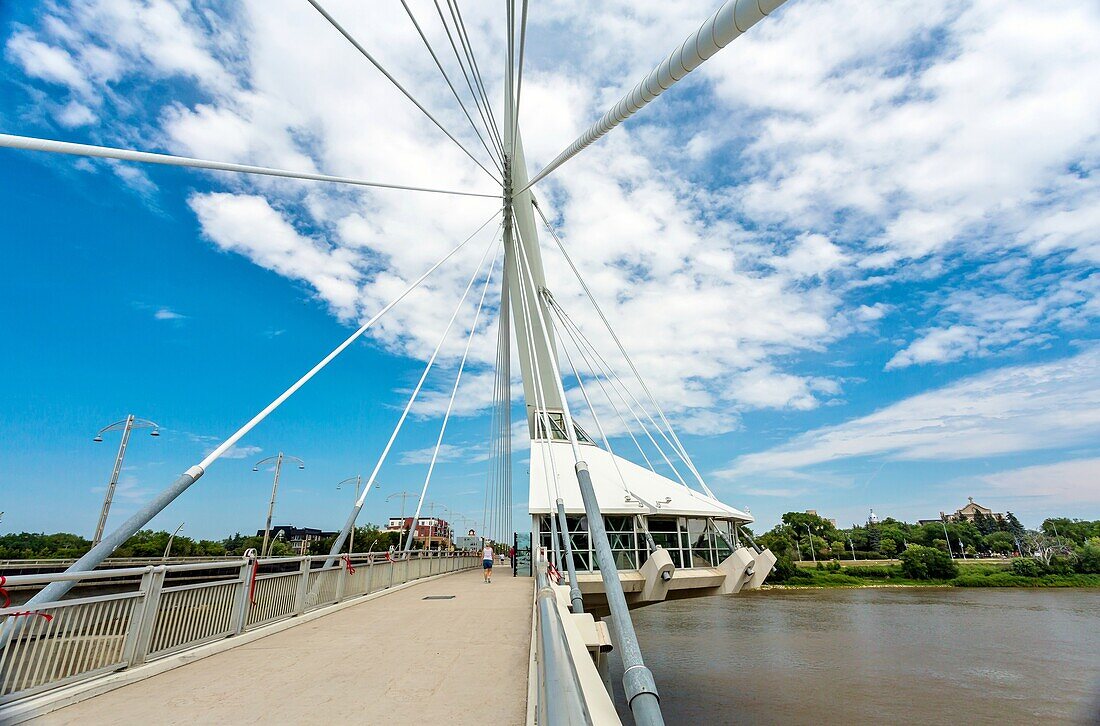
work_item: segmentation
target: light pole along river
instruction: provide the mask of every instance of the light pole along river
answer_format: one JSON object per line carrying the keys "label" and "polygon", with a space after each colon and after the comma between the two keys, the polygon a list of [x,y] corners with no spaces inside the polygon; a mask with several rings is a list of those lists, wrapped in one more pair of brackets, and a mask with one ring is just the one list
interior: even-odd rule
{"label": "light pole along river", "polygon": [[121,430],[122,436],[111,477],[105,495],[104,500],[92,543],[93,547],[101,541],[108,516],[128,445],[130,434],[134,428],[151,428],[150,436],[159,437],[159,425],[149,420],[137,418],[133,414],[129,414],[124,420],[117,421],[99,430],[93,440],[96,444],[103,442],[103,434],[110,431]]}
{"label": "light pole along river", "polygon": [[297,462],[300,470],[305,468],[304,461],[298,457],[286,455],[281,451],[277,455],[265,458],[255,463],[252,470],[258,473],[259,467],[271,461],[275,461],[273,484],[266,519],[263,542],[261,548],[261,557],[266,557],[269,543],[272,520],[281,470],[282,462],[287,459]]}

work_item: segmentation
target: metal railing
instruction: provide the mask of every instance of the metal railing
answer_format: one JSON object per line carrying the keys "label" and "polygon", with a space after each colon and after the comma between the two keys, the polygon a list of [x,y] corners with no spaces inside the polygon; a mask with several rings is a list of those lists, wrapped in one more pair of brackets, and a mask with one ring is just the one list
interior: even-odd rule
{"label": "metal railing", "polygon": [[6,578],[5,587],[40,588],[57,581],[75,581],[84,596],[39,604],[32,610],[17,605],[0,609],[0,706],[59,687],[137,665],[417,579],[476,567],[481,559],[474,554],[412,552],[407,559],[392,560],[384,553],[357,554],[336,559],[332,565],[328,555],[283,558],[226,560],[102,570],[92,572],[21,575]]}
{"label": "metal railing", "polygon": [[569,647],[557,599],[546,572],[547,562],[539,557],[535,565],[537,589],[535,598],[536,616],[536,648],[535,655],[537,667],[536,723],[542,726],[553,726],[592,723],[585,700],[576,665]]}

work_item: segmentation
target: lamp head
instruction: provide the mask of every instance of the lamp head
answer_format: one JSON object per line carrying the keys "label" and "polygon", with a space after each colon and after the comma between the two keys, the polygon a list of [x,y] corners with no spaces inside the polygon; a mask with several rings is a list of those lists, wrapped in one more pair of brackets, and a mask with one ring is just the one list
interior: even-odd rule
{"label": "lamp head", "polygon": [[150,433],[150,436],[155,437],[159,437],[159,430],[154,428]]}
{"label": "lamp head", "polygon": [[252,469],[253,472],[258,472],[259,470],[257,466],[254,466]]}
{"label": "lamp head", "polygon": [[298,468],[300,469],[298,470],[304,470],[305,467],[304,464],[299,464]]}
{"label": "lamp head", "polygon": [[92,441],[98,443],[104,442],[102,436],[97,434]]}

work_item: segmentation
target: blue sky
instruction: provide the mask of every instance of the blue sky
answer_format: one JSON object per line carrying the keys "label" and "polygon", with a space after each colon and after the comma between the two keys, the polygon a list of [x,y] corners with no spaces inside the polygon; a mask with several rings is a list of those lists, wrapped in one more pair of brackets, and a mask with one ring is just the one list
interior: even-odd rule
{"label": "blue sky", "polygon": [[[875,512],[912,520],[962,505],[968,496],[1034,524],[1049,514],[1100,518],[1100,358],[1096,348],[1100,253],[1100,102],[1086,80],[1100,75],[1100,14],[1091,2],[1061,2],[1040,19],[1026,2],[901,3],[874,9],[841,0],[793,0],[663,98],[540,184],[540,196],[716,493],[769,525],[786,510],[814,508],[847,524]],[[6,283],[0,291],[6,355],[0,356],[0,531],[63,530],[91,534],[118,440],[92,444],[95,430],[131,412],[162,424],[162,437],[134,439],[112,516],[114,523],[204,455],[490,214],[494,202],[364,191],[0,150]],[[491,182],[301,2],[232,5],[151,0],[129,3],[26,3],[0,8],[0,129],[5,132],[416,184],[484,190]],[[305,458],[307,469],[287,471],[276,518],[300,526],[335,527],[351,502],[335,482],[371,469],[492,230],[268,419],[153,524],[211,538],[261,527],[270,480],[250,463],[280,450]],[[521,121],[532,167],[552,158],[708,13],[709,3],[610,4],[581,18],[574,2],[541,5],[531,22]],[[479,519],[484,488],[493,333],[481,328],[429,499]],[[477,143],[399,7],[381,10],[333,1],[331,10],[470,146]],[[364,511],[372,522],[399,513],[399,502],[382,496],[418,488],[464,340],[454,333],[444,347],[443,366]],[[549,285],[571,314],[608,350],[562,259],[544,244]],[[470,7],[468,22],[482,58],[500,58],[504,25],[484,8]],[[517,439],[516,512],[524,512],[525,456]],[[488,86],[499,90],[500,69],[482,62]],[[620,427],[601,416],[629,457]],[[423,20],[431,5],[411,4]]]}

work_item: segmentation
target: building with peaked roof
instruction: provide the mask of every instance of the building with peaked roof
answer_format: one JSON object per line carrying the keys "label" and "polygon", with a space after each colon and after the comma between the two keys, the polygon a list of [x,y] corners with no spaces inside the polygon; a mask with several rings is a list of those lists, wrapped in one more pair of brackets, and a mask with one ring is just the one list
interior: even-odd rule
{"label": "building with peaked roof", "polygon": [[988,508],[974,502],[973,497],[968,497],[968,504],[950,514],[941,511],[938,519],[928,519],[918,520],[918,524],[923,524],[943,522],[974,522],[979,513],[984,517],[991,518],[997,521],[1001,521],[1005,519],[1004,513],[997,513]]}

